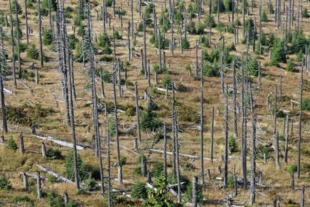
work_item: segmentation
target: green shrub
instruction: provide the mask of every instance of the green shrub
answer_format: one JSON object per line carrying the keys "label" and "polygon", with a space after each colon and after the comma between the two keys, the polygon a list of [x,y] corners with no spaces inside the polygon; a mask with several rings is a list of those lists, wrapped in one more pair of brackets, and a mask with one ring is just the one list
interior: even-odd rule
{"label": "green shrub", "polygon": [[34,44],[32,44],[29,48],[28,46],[27,53],[27,57],[31,58],[35,60],[38,60],[40,55],[38,50],[36,48]]}
{"label": "green shrub", "polygon": [[48,206],[53,207],[77,207],[79,206],[77,202],[75,200],[71,199],[69,199],[69,201],[67,205],[65,205],[63,197],[58,194],[54,191],[50,192],[49,192],[46,197],[46,201],[48,205]]}
{"label": "green shrub", "polygon": [[310,111],[310,99],[307,98],[303,98],[302,103],[302,110]]}
{"label": "green shrub", "polygon": [[[185,192],[189,183],[190,183],[190,180],[185,176],[181,174],[180,177],[180,182],[183,182],[183,185],[181,185],[181,192]],[[167,179],[168,183],[173,184],[177,183],[177,182],[176,178],[175,180],[173,180],[173,176],[171,171],[170,173],[168,173]],[[177,186],[175,186],[173,187],[171,188],[177,191]]]}
{"label": "green shrub", "polygon": [[[16,5],[16,0],[13,0],[11,4],[12,13],[15,14],[16,12],[16,8],[15,3]],[[17,8],[18,14],[22,14],[22,10],[21,6],[17,1]]]}
{"label": "green shrub", "polygon": [[232,175],[231,174],[228,178],[228,186],[230,187],[234,187],[235,183],[234,180],[234,176]]}
{"label": "green shrub", "polygon": [[162,82],[162,87],[165,88],[169,88],[167,89],[171,90],[173,86],[172,85],[172,81],[170,75],[166,74],[163,79]]}
{"label": "green shrub", "polygon": [[231,136],[231,138],[230,136],[228,141],[229,143],[229,151],[232,153],[238,152],[238,146],[235,138]]}
{"label": "green shrub", "polygon": [[[72,180],[73,181],[75,180],[74,169],[74,159],[73,150],[70,150],[67,155],[65,159],[65,163],[64,164],[65,170],[64,174],[67,178]],[[77,154],[77,159],[78,175],[81,181],[85,179],[87,174],[88,174],[88,170],[82,160],[79,154]]]}
{"label": "green shrub", "polygon": [[127,162],[127,157],[123,155],[121,155],[120,158],[120,165],[122,166],[126,164]]}
{"label": "green shrub", "polygon": [[152,176],[156,178],[162,176],[163,174],[164,169],[163,164],[162,162],[155,162],[153,166],[152,175]]}
{"label": "green shrub", "polygon": [[132,188],[132,190],[130,194],[132,198],[142,199],[146,199],[147,197],[147,190],[146,185],[142,182],[137,182]]}
{"label": "green shrub", "polygon": [[249,74],[255,76],[259,75],[258,74],[258,69],[259,65],[257,60],[256,58],[252,58],[248,64],[249,70]]}
{"label": "green shrub", "polygon": [[293,72],[294,70],[294,65],[291,59],[287,64],[286,67],[286,71]]}
{"label": "green shrub", "polygon": [[109,119],[108,122],[109,132],[111,136],[114,136],[116,133],[116,126],[115,119]]}
{"label": "green shrub", "polygon": [[157,114],[155,113],[149,107],[145,110],[143,110],[140,116],[141,116],[141,129],[144,130],[152,130],[157,129],[162,126],[162,122],[159,121],[157,117]]}
{"label": "green shrub", "polygon": [[53,33],[51,29],[44,29],[43,32],[43,37],[42,41],[44,45],[51,45],[53,42]]}
{"label": "green shrub", "polygon": [[25,202],[27,202],[33,204],[33,200],[28,197],[30,196],[25,195],[21,195],[19,196],[15,196],[14,195],[13,200],[15,203],[20,203],[18,204]]}
{"label": "green shrub", "polygon": [[272,52],[271,58],[271,62],[272,64],[277,66],[279,62],[287,63],[286,62],[286,53],[284,51],[284,42],[282,41],[277,41],[274,45]]}
{"label": "green shrub", "polygon": [[8,149],[15,151],[18,149],[17,145],[15,141],[11,135],[7,142],[6,147]]}
{"label": "green shrub", "polygon": [[122,35],[120,35],[118,30],[115,30],[113,36],[114,38],[119,40],[122,39]]}
{"label": "green shrub", "polygon": [[12,188],[12,187],[10,182],[5,175],[1,175],[0,178],[0,189],[8,190]]}
{"label": "green shrub", "polygon": [[205,23],[204,21],[206,27],[210,27],[211,25],[212,28],[216,27],[216,24],[214,19],[212,15],[208,14],[205,19]]}
{"label": "green shrub", "polygon": [[296,61],[301,62],[302,61],[304,56],[302,50],[300,50],[297,55],[296,60]]}
{"label": "green shrub", "polygon": [[[18,33],[20,39],[22,39],[23,35],[23,34],[20,28],[18,28]],[[17,37],[17,31],[15,28],[14,30],[13,35],[16,39]]]}
{"label": "green shrub", "polygon": [[112,54],[112,50],[109,45],[110,44],[106,44],[104,47],[102,52],[104,53],[102,54]]}
{"label": "green shrub", "polygon": [[189,49],[190,47],[190,43],[187,39],[186,41],[183,37],[182,42],[182,48],[185,49]]}
{"label": "green shrub", "polygon": [[268,22],[268,18],[267,14],[265,10],[264,9],[262,13],[262,17],[261,21],[264,22]]}
{"label": "green shrub", "polygon": [[296,172],[297,172],[297,165],[295,164],[291,164],[287,166],[287,171],[291,173]]}
{"label": "green shrub", "polygon": [[56,11],[57,5],[57,0],[43,0],[42,3],[42,7],[46,9],[50,8],[49,7],[49,3],[50,3],[50,7],[52,11]]}
{"label": "green shrub", "polygon": [[106,33],[103,33],[99,35],[98,41],[97,45],[100,47],[103,47],[108,44],[110,47],[110,39]]}
{"label": "green shrub", "polygon": [[133,174],[136,175],[141,175],[142,174],[141,169],[141,165],[137,165],[133,170]]}
{"label": "green shrub", "polygon": [[62,153],[61,153],[60,149],[56,148],[55,149],[51,148],[49,148],[48,150],[47,148],[46,155],[47,159],[50,160],[63,159]]}
{"label": "green shrub", "polygon": [[304,18],[308,18],[309,16],[307,8],[303,8],[305,9],[302,11],[302,17]]}
{"label": "green shrub", "polygon": [[48,175],[48,181],[51,183],[56,183],[57,182],[57,178],[56,177],[52,175]]}
{"label": "green shrub", "polygon": [[100,61],[108,62],[112,62],[113,60],[113,58],[108,56],[102,56],[100,59]]}
{"label": "green shrub", "polygon": [[95,179],[90,177],[91,178],[86,179],[84,183],[84,185],[85,189],[89,191],[90,190],[94,190],[96,188],[97,184]]}
{"label": "green shrub", "polygon": [[[190,182],[187,186],[185,193],[185,197],[188,202],[192,202],[192,197],[193,193],[192,192],[193,187],[192,186],[192,182]],[[203,190],[202,186],[203,185],[197,184],[197,203],[202,204],[203,202]]]}

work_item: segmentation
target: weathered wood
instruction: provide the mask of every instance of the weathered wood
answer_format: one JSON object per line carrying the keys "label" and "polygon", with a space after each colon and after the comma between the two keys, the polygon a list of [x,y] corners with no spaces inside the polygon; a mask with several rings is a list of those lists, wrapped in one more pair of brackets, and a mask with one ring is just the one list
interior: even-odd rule
{"label": "weathered wood", "polygon": [[299,116],[298,133],[298,150],[297,167],[297,178],[300,178],[301,164],[300,165],[301,154],[301,150],[302,132],[302,109],[303,91],[303,67],[302,65],[300,76],[300,93]]}
{"label": "weathered wood", "polygon": [[39,199],[42,198],[42,194],[41,183],[40,172],[37,171],[37,178],[36,176],[37,180],[37,196]]}
{"label": "weathered wood", "polygon": [[198,194],[197,189],[198,177],[196,176],[194,176],[192,180],[192,207],[197,207]]}
{"label": "weathered wood", "polygon": [[213,152],[214,136],[214,107],[212,107],[211,116],[211,133],[210,148],[210,160],[212,164],[213,162]]}
{"label": "weathered wood", "polygon": [[23,178],[23,182],[25,190],[28,190],[29,187],[28,182],[28,178],[25,172],[22,173]]}
{"label": "weathered wood", "polygon": [[66,178],[61,175],[50,170],[42,166],[43,165],[36,164],[37,167],[41,170],[47,173],[48,174],[52,175],[58,179],[71,184],[75,185],[75,183],[69,179]]}
{"label": "weathered wood", "polygon": [[20,151],[23,155],[25,151],[24,147],[24,144],[23,133],[21,132],[19,137],[20,139]]}
{"label": "weathered wood", "polygon": [[225,99],[225,114],[224,112],[225,120],[225,127],[224,131],[225,141],[225,150],[224,167],[224,186],[227,187],[228,185],[228,144],[229,146],[228,139],[229,128],[228,123],[228,87],[226,84]]}
{"label": "weathered wood", "polygon": [[253,115],[252,120],[252,149],[251,162],[251,188],[250,199],[250,203],[252,206],[255,202],[256,197],[255,193],[256,189],[255,183],[256,185],[256,178],[255,180],[256,174],[256,139],[256,115]]}
{"label": "weathered wood", "polygon": [[201,106],[200,112],[201,110],[200,121],[200,166],[201,182],[202,186],[204,183],[204,158],[203,160],[204,154],[204,135],[203,133],[204,129],[203,124],[204,126],[204,114],[203,97],[203,89],[201,92],[200,104]]}
{"label": "weathered wood", "polygon": [[[73,148],[73,143],[68,142],[57,139],[50,136],[46,137],[41,136],[37,135],[33,135],[34,137],[47,141],[51,141],[59,145],[71,148]],[[86,148],[80,145],[78,145],[76,146],[77,150],[83,150]]]}
{"label": "weathered wood", "polygon": [[41,150],[42,154],[42,156],[45,160],[46,158],[46,147],[44,142],[42,142]]}

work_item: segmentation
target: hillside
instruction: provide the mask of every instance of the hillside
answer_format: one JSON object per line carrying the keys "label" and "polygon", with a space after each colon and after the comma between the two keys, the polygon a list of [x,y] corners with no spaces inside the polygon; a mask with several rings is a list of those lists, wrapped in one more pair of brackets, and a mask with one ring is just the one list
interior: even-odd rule
{"label": "hillside", "polygon": [[[42,0],[38,15],[38,0],[13,1],[1,0],[0,5],[0,23],[2,32],[0,42],[0,72],[3,82],[3,93],[0,86],[1,110],[0,124],[4,141],[0,140],[0,205],[27,206],[113,206],[197,206],[196,202],[201,206],[306,206],[310,205],[309,193],[310,169],[309,117],[310,113],[309,52],[310,37],[308,3],[303,1],[234,1],[230,0],[206,1],[115,1],[111,0],[95,1],[72,0],[68,1]],[[37,171],[41,177],[41,192],[37,189]],[[78,185],[74,171],[76,162],[78,166]],[[197,199],[193,199],[193,189],[197,190]],[[197,185],[192,184],[196,175]],[[42,41],[42,56],[40,50],[40,41]],[[28,178],[26,189],[24,176]],[[69,202],[62,198],[69,196]],[[74,161],[76,151],[78,159]]]}

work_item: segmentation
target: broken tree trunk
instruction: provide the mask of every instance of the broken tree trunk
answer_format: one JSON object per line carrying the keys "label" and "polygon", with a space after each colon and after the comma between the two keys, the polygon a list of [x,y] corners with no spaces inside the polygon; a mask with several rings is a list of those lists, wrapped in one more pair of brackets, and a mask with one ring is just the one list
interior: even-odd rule
{"label": "broken tree trunk", "polygon": [[202,186],[204,183],[204,159],[203,161],[204,153],[204,136],[203,132],[204,128],[203,129],[204,122],[203,117],[204,115],[203,106],[204,108],[203,103],[203,89],[201,92],[201,101],[200,106],[201,104],[201,109],[200,126],[200,166],[201,182]]}
{"label": "broken tree trunk", "polygon": [[24,147],[24,144],[23,133],[21,132],[19,137],[20,139],[20,151],[23,155],[25,151]]}
{"label": "broken tree trunk", "polygon": [[141,143],[141,138],[140,123],[139,111],[138,98],[139,98],[138,95],[138,90],[137,81],[135,84],[135,97],[136,111],[137,127],[137,133],[139,142]]}
{"label": "broken tree trunk", "polygon": [[41,183],[40,173],[41,172],[37,171],[37,196],[39,199],[42,198]]}

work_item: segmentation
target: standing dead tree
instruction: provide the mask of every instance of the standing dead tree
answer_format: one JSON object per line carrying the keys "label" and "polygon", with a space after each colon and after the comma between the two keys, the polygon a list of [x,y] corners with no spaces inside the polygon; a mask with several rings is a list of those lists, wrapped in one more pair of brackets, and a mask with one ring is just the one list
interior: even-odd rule
{"label": "standing dead tree", "polygon": [[[5,102],[4,87],[4,83],[3,85],[4,78],[1,69],[0,71],[0,97],[1,101],[2,119],[2,124],[3,132],[6,133],[7,133],[8,129],[7,124],[6,109]],[[0,68],[2,69],[3,68],[4,70],[5,62],[4,46],[3,43],[3,34],[2,27],[0,27],[0,32],[1,42],[0,42],[2,50],[1,48],[0,53]]]}
{"label": "standing dead tree", "polygon": [[224,112],[225,120],[225,127],[224,131],[225,135],[225,149],[224,166],[224,186],[227,187],[228,185],[228,144],[228,129],[229,131],[228,124],[228,86],[226,86],[225,101],[225,114]]}
{"label": "standing dead tree", "polygon": [[204,161],[203,156],[204,158],[204,136],[203,132],[204,128],[203,126],[204,124],[203,115],[204,117],[203,102],[203,89],[201,92],[201,104],[200,102],[201,108],[200,125],[200,165],[201,181],[202,186],[204,183]]}
{"label": "standing dead tree", "polygon": [[18,10],[17,0],[15,0],[15,7],[16,23],[16,31],[17,47],[18,63],[18,72],[19,76],[17,77],[21,78],[21,65],[20,50],[20,36],[19,29],[20,31],[19,25]]}
{"label": "standing dead tree", "polygon": [[211,133],[210,148],[210,158],[212,164],[213,162],[213,151],[214,135],[214,107],[212,107],[211,114],[211,130],[210,134]]}
{"label": "standing dead tree", "polygon": [[302,109],[303,91],[303,65],[302,67],[300,77],[300,102],[299,107],[300,105],[299,112],[299,117],[298,134],[298,151],[297,168],[297,178],[300,178],[300,172],[301,168],[300,161],[301,155],[301,151],[300,147],[301,147],[302,136],[301,132],[302,128],[302,122],[301,124],[302,118]]}
{"label": "standing dead tree", "polygon": [[141,138],[140,123],[139,111],[138,98],[139,98],[138,95],[138,87],[136,82],[135,85],[135,97],[136,111],[137,127],[137,133],[139,142],[141,143]]}
{"label": "standing dead tree", "polygon": [[[42,28],[42,22],[41,13],[40,0],[38,0],[38,24],[39,22],[38,26],[39,36],[40,52],[40,67],[43,67],[43,56],[42,41],[42,34],[41,36]],[[63,23],[64,25],[67,23]]]}
{"label": "standing dead tree", "polygon": [[255,176],[256,166],[256,115],[253,115],[252,120],[252,149],[251,166],[251,188],[250,199],[250,203],[252,206],[255,202],[255,198],[256,184]]}
{"label": "standing dead tree", "polygon": [[[12,69],[13,77],[14,87],[16,88],[17,86],[16,81],[15,66],[15,62],[14,47],[15,43],[13,33],[13,26],[12,9],[11,0],[9,0],[10,10],[10,17],[11,33],[10,31],[11,37],[11,41],[12,63]],[[1,35],[2,37],[2,34]]]}

